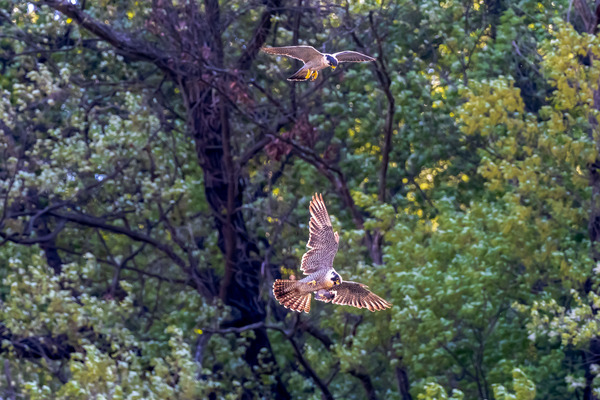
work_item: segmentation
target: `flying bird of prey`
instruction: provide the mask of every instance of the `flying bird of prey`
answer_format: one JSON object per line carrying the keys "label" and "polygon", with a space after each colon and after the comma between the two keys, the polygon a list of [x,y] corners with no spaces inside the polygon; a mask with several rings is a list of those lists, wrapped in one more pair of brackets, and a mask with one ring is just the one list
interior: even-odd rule
{"label": "flying bird of prey", "polygon": [[314,291],[316,300],[342,305],[348,305],[360,308],[366,308],[372,311],[383,310],[393,305],[368,290],[366,285],[357,282],[343,281],[341,277],[333,268],[333,260],[338,250],[339,238],[338,233],[333,231],[329,215],[321,195],[315,194],[312,198],[309,208],[311,216],[309,224],[309,239],[307,245],[309,249],[302,257],[301,269],[307,277],[301,280],[275,280],[273,287],[274,297],[285,307],[295,311],[308,313],[310,309],[311,295]]}
{"label": "flying bird of prey", "polygon": [[369,56],[353,51],[344,51],[332,54],[321,53],[312,46],[301,45],[299,46],[275,47],[265,47],[261,48],[262,51],[269,54],[285,56],[303,61],[304,65],[293,75],[286,79],[290,81],[306,81],[310,79],[314,81],[318,75],[318,71],[330,67],[334,69],[342,62],[368,62],[376,60]]}

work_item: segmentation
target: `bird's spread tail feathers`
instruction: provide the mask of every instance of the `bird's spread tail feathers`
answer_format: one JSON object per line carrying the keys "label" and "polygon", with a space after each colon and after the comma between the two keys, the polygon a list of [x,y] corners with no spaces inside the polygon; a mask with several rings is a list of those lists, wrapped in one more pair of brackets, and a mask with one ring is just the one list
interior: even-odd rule
{"label": "bird's spread tail feathers", "polygon": [[302,293],[296,289],[297,283],[296,281],[288,280],[275,280],[273,287],[273,293],[276,299],[284,306],[294,311],[301,312],[303,311],[309,313],[310,309],[311,293]]}

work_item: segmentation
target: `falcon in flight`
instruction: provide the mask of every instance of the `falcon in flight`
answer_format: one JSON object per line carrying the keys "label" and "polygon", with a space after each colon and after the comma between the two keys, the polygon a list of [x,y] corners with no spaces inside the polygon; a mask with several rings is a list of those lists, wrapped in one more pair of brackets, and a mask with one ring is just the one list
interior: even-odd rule
{"label": "falcon in flight", "polygon": [[261,48],[262,51],[269,54],[285,56],[303,61],[304,65],[293,75],[286,79],[290,81],[306,81],[310,79],[314,81],[317,77],[319,71],[328,67],[335,69],[340,62],[365,62],[376,61],[372,57],[353,51],[344,51],[332,54],[321,53],[312,46],[301,45],[299,46],[275,47],[265,47]]}
{"label": "falcon in flight", "polygon": [[275,280],[273,287],[274,296],[282,305],[294,311],[308,313],[310,310],[311,294],[315,292],[315,299],[341,305],[348,305],[359,308],[367,308],[371,311],[383,310],[393,305],[371,292],[366,285],[357,282],[343,281],[341,277],[333,268],[333,261],[338,249],[339,238],[338,233],[333,231],[330,219],[322,196],[315,194],[312,198],[309,208],[311,216],[309,224],[309,239],[307,245],[309,249],[302,257],[301,269],[307,277],[301,280]]}

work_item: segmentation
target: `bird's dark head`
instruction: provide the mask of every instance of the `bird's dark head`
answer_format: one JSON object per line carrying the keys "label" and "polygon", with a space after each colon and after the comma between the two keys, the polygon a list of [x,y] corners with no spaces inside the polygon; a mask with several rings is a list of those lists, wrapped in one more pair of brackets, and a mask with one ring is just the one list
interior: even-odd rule
{"label": "bird's dark head", "polygon": [[334,287],[335,285],[339,285],[342,283],[342,279],[340,275],[335,272],[332,272],[331,278],[331,282],[332,280]]}
{"label": "bird's dark head", "polygon": [[326,57],[328,64],[332,69],[335,69],[338,65],[338,60],[333,56],[328,54],[324,57]]}

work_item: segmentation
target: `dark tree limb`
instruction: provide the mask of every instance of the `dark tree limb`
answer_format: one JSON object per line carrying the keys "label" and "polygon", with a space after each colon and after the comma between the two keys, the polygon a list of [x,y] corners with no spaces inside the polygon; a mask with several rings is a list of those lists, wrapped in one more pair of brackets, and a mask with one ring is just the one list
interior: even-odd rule
{"label": "dark tree limb", "polygon": [[64,212],[50,211],[49,213],[54,216],[61,219],[74,222],[81,225],[100,229],[114,233],[124,235],[136,241],[149,244],[166,254],[170,258],[179,266],[183,268],[187,268],[185,261],[169,246],[152,237],[141,232],[132,230],[119,226],[106,223],[104,219],[80,213],[72,212]]}
{"label": "dark tree limb", "polygon": [[401,394],[403,400],[412,400],[412,397],[410,393],[410,386],[407,373],[405,368],[398,366],[397,365],[394,369],[396,376],[398,387],[398,389]]}
{"label": "dark tree limb", "polygon": [[241,333],[249,330],[253,330],[265,327],[265,323],[261,321],[262,322],[257,322],[249,325],[238,327],[232,327],[220,329],[203,329],[203,332],[214,334]]}
{"label": "dark tree limb", "polygon": [[208,299],[212,298],[213,294],[204,279],[201,278],[196,270],[188,266],[183,258],[182,259],[172,247],[152,237],[141,232],[132,230],[125,227],[115,225],[107,223],[104,219],[80,213],[72,212],[61,212],[51,211],[50,214],[63,220],[74,222],[80,225],[91,227],[126,236],[133,240],[151,245],[166,255],[188,275],[196,285],[196,289]]}
{"label": "dark tree limb", "polygon": [[76,5],[64,0],[43,0],[40,4],[45,4],[59,12],[70,18],[79,25],[94,35],[110,44],[124,55],[132,59],[148,61],[155,64],[165,71],[171,71],[171,67],[168,64],[168,60],[165,56],[165,52],[148,45],[146,41],[142,41],[132,38],[128,34],[116,31],[108,25],[101,22],[91,17]]}
{"label": "dark tree limb", "polygon": [[586,0],[574,0],[574,7],[577,12],[582,20],[584,24],[585,29],[588,34],[594,32],[596,19],[591,9]]}
{"label": "dark tree limb", "polygon": [[[596,263],[600,261],[600,158],[597,157],[593,162],[588,164],[587,168],[588,172],[588,185],[590,186],[592,193],[590,201],[590,208],[588,226],[588,233],[591,244],[590,249],[591,256]],[[583,400],[597,400],[594,390],[594,379],[595,375],[591,370],[591,365],[600,359],[600,340],[597,336],[590,340],[588,351],[582,351],[582,357],[584,360],[584,371],[586,382],[583,391]],[[597,0],[595,14],[588,4],[586,0],[574,0],[574,6],[577,12],[583,21],[586,32],[597,35],[600,16],[600,5]],[[597,120],[594,116],[590,115],[589,119],[590,127],[588,135],[594,142],[597,151],[600,150],[600,140],[598,137],[598,125]],[[589,271],[590,276],[586,280],[582,288],[586,294],[597,288],[593,288],[592,279],[593,272]],[[594,108],[600,111],[600,90],[594,90]],[[588,56],[590,63],[599,62],[590,52]],[[593,304],[589,305],[594,308]]]}
{"label": "dark tree limb", "polygon": [[266,4],[266,8],[261,17],[252,37],[248,43],[238,62],[238,68],[241,70],[248,70],[259,51],[266,41],[266,40],[271,28],[271,18],[281,6],[281,0],[267,0]]}
{"label": "dark tree limb", "polygon": [[242,333],[249,330],[268,329],[275,330],[281,333],[287,338],[295,352],[297,360],[301,364],[308,376],[312,379],[322,392],[324,398],[330,400],[334,399],[328,387],[328,383],[322,380],[304,357],[298,344],[294,338],[294,334],[299,330],[303,330],[308,332],[319,339],[325,346],[328,350],[333,343],[329,338],[313,326],[305,321],[297,320],[297,324],[290,329],[286,329],[277,325],[267,324],[260,322],[240,327],[234,327],[222,329],[203,329],[203,331],[212,334]]}
{"label": "dark tree limb", "polygon": [[56,227],[50,232],[40,237],[38,236],[31,238],[21,236],[23,235],[13,234],[10,235],[0,231],[0,236],[7,241],[10,241],[17,244],[29,245],[45,243],[54,241],[59,233],[64,229],[67,219],[60,219]]}
{"label": "dark tree limb", "polygon": [[238,165],[239,165],[238,169],[240,169],[246,165],[252,158],[262,150],[273,140],[270,136],[266,136],[261,139],[257,141],[254,145],[243,154],[238,161]]}
{"label": "dark tree limb", "polygon": [[205,333],[198,336],[196,342],[196,347],[194,355],[194,360],[198,366],[198,370],[201,371],[204,358],[204,353],[207,345],[212,335],[211,333]]}
{"label": "dark tree limb", "polygon": [[310,365],[304,357],[300,348],[295,340],[291,336],[287,336],[288,340],[291,343],[297,358],[300,363],[304,369],[321,391],[324,399],[329,400],[335,400],[327,385],[318,375],[314,369]]}
{"label": "dark tree limb", "polygon": [[7,389],[6,394],[10,400],[16,400],[16,393],[15,388],[13,384],[13,380],[10,366],[10,362],[7,358],[4,361],[4,368],[5,378],[7,382]]}
{"label": "dark tree limb", "polygon": [[0,339],[8,342],[12,346],[1,346],[0,353],[8,351],[13,351],[17,357],[25,359],[38,359],[42,358],[50,360],[58,360],[69,359],[75,348],[70,344],[66,335],[59,335],[54,337],[50,336],[35,336],[23,337],[15,335],[8,329],[4,325],[0,323]]}
{"label": "dark tree limb", "polygon": [[369,375],[358,370],[350,370],[349,373],[360,381],[364,389],[366,394],[366,398],[369,400],[378,400],[376,392],[371,379]]}
{"label": "dark tree limb", "polygon": [[391,86],[391,79],[387,69],[385,55],[382,43],[382,39],[378,32],[374,21],[373,12],[369,12],[369,20],[373,34],[376,39],[378,51],[376,74],[387,100],[387,109],[384,130],[384,143],[382,151],[382,161],[380,173],[379,188],[379,201],[383,203],[386,199],[387,173],[389,165],[389,157],[392,149],[393,124],[395,112],[395,100],[390,88]]}

